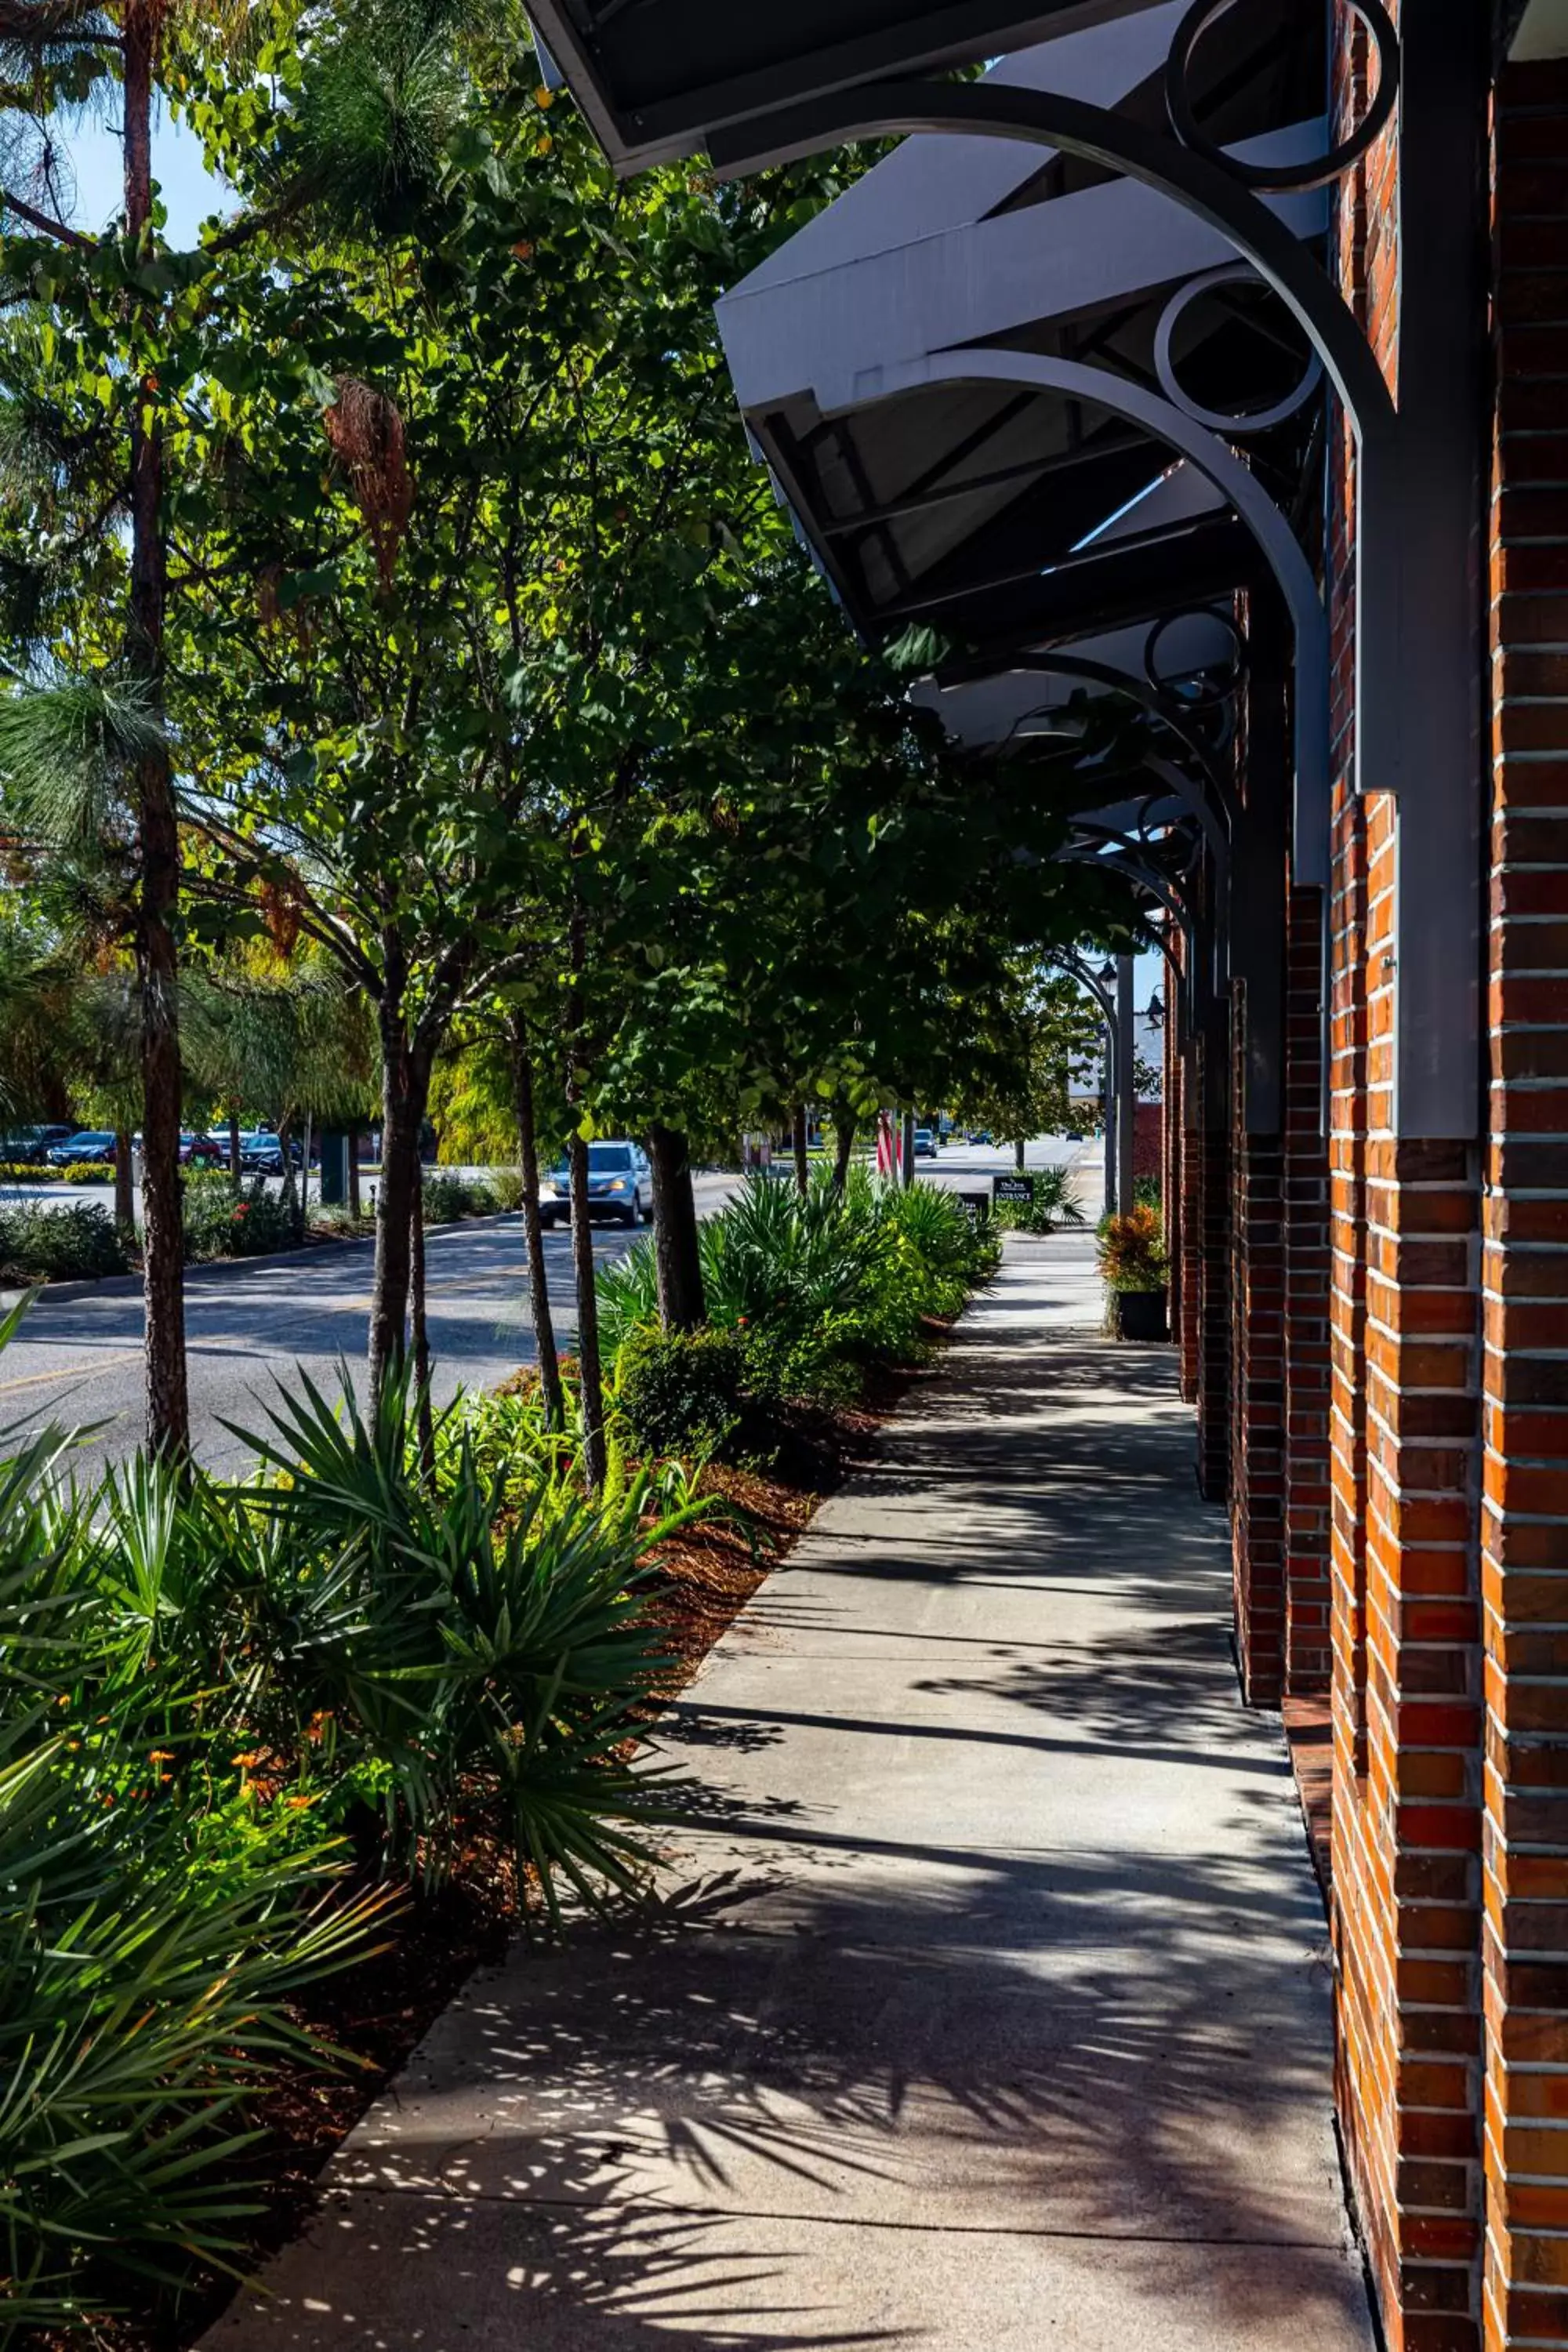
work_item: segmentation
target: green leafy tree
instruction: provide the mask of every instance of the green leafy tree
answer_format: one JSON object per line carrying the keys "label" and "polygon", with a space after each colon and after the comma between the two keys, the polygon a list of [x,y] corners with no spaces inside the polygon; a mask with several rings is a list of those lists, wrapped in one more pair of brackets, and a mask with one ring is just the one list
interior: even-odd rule
{"label": "green leafy tree", "polygon": [[[787,537],[735,419],[710,314],[714,295],[793,223],[794,184],[720,194],[678,172],[618,189],[581,126],[550,110],[522,78],[519,47],[470,47],[464,87],[418,146],[428,170],[352,180],[338,220],[317,207],[318,242],[291,260],[258,250],[236,261],[231,297],[247,327],[213,394],[205,505],[189,509],[193,593],[179,606],[182,733],[235,883],[286,867],[305,929],[374,1001],[381,1036],[384,1144],[370,1356],[378,1381],[404,1348],[420,1128],[437,1057],[450,1031],[522,972],[538,972],[538,1025],[551,1028],[580,1129],[586,1124],[605,929],[599,853],[662,755],[691,735],[705,697],[745,688],[712,674],[715,615],[755,594],[756,551]],[[354,28],[308,63],[300,100],[300,142],[326,135],[359,77],[400,89],[401,121],[418,113],[417,77]],[[586,1284],[582,1345],[592,1349],[592,1281]]]}
{"label": "green leafy tree", "polygon": [[[18,0],[0,19],[0,215],[6,229],[0,274],[13,312],[0,355],[0,574],[13,643],[23,648],[14,698],[42,690],[46,730],[62,690],[121,716],[110,749],[123,801],[129,874],[122,935],[136,965],[143,1120],[148,1432],[154,1447],[179,1456],[188,1444],[179,1155],[181,1069],[178,986],[182,857],[174,746],[164,722],[171,550],[188,412],[210,359],[205,322],[232,252],[265,226],[258,216],[224,229],[210,223],[195,250],[171,250],[153,163],[153,127],[160,105],[198,124],[218,162],[257,138],[279,103],[289,11],[237,1],[215,7],[172,0]],[[122,206],[107,229],[89,233],[68,217],[69,134],[88,116],[112,123],[121,149]]]}

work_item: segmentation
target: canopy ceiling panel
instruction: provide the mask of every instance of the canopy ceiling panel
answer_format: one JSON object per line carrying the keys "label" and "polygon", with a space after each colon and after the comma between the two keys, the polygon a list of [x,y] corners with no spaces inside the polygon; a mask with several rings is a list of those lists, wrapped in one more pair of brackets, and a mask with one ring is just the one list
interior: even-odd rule
{"label": "canopy ceiling panel", "polygon": [[530,0],[531,12],[548,58],[573,90],[617,170],[629,172],[701,149],[710,132],[787,103],[843,89],[879,77],[961,64],[1138,13],[1148,0],[790,0],[789,6],[744,6],[732,0]]}

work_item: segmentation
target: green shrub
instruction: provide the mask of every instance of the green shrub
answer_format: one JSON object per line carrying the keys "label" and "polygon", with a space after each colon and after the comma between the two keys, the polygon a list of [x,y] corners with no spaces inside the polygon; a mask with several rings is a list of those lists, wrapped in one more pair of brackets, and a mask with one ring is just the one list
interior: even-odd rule
{"label": "green shrub", "polygon": [[[66,2329],[182,2281],[241,2252],[244,2217],[256,2210],[250,2145],[235,2103],[286,2057],[312,2050],[285,2006],[309,1980],[357,1954],[385,1896],[344,1900],[331,1887],[345,1857],[324,1840],[310,1802],[263,1795],[244,1771],[247,1680],[257,1669],[237,1602],[247,1590],[246,1558],[209,1488],[141,1465],[83,1493],[64,1483],[72,1448],[61,1431],[12,1438],[0,1469],[0,2202],[5,2239],[3,2335]],[[0,1323],[0,1351],[17,1329],[20,1309]],[[242,1645],[225,1664],[226,1613]]]}
{"label": "green shrub", "polygon": [[427,1225],[447,1225],[467,1217],[496,1213],[503,1206],[494,1185],[488,1180],[470,1180],[446,1171],[426,1171],[423,1180],[424,1219]]}
{"label": "green shrub", "polygon": [[75,1186],[104,1186],[113,1183],[115,1171],[113,1166],[108,1163],[74,1163],[62,1169],[50,1169],[47,1172],[49,1181]]}
{"label": "green shrub", "polygon": [[37,1202],[0,1205],[0,1275],[21,1280],[96,1279],[127,1272],[128,1263],[124,1244],[109,1211],[99,1204],[56,1205]]}
{"label": "green shrub", "polygon": [[[656,1246],[652,1235],[644,1234],[620,1257],[602,1261],[595,1271],[595,1288],[599,1311],[601,1345],[607,1360],[614,1361],[635,1331],[658,1321],[658,1304]],[[711,1227],[721,1220],[710,1220],[700,1226],[700,1246],[706,1276],[712,1254]],[[710,1294],[710,1312],[714,1304]]]}
{"label": "green shrub", "polygon": [[295,1219],[283,1194],[269,1190],[265,1176],[258,1175],[237,1192],[229,1176],[220,1171],[186,1174],[183,1207],[186,1255],[193,1262],[267,1255],[292,1248],[299,1241]]}
{"label": "green shrub", "polygon": [[747,1367],[746,1347],[738,1334],[717,1329],[671,1334],[646,1325],[631,1331],[622,1341],[616,1362],[616,1402],[634,1444],[657,1454],[707,1455],[721,1450],[739,1426]]}
{"label": "green shrub", "polygon": [[[425,1476],[408,1388],[395,1382],[368,1417],[347,1394],[334,1409],[301,1379],[257,1444],[263,1470],[241,1486],[136,1459],[92,1485],[70,1486],[71,1441],[53,1429],[0,1444],[0,2186],[6,2283],[0,2332],[66,2330],[134,2298],[150,2338],[177,2332],[146,2303],[240,2255],[258,2170],[243,2102],[281,2060],[331,2063],[295,2023],[291,2001],[314,1978],[360,1954],[390,1895],[504,1837],[552,1917],[562,1884],[589,1896],[641,1886],[668,1801],[636,1754],[648,1699],[670,1668],[651,1609],[647,1549],[714,1507],[674,1465],[632,1475],[616,1449],[602,1495],[584,1502],[579,1437],[546,1430],[537,1396],[466,1400],[438,1419],[437,1475]],[[355,1860],[383,1891],[347,1899],[336,1881]],[[1,1351],[21,1318],[0,1320]]]}
{"label": "green shrub", "polygon": [[[954,1196],[932,1187],[890,1189],[857,1169],[841,1196],[823,1171],[803,1198],[791,1184],[762,1176],[751,1180],[724,1212],[699,1228],[704,1283],[712,1326],[743,1340],[745,1394],[769,1405],[800,1400],[829,1405],[852,1404],[862,1392],[864,1366],[872,1361],[917,1362],[926,1349],[925,1319],[956,1314],[973,1286],[994,1269],[999,1248],[991,1227],[973,1223]],[[644,1344],[639,1335],[658,1319],[657,1265],[652,1241],[647,1237],[597,1276],[603,1338],[611,1357]]]}
{"label": "green shrub", "polygon": [[854,1336],[843,1334],[831,1319],[804,1336],[763,1324],[743,1333],[745,1389],[748,1397],[768,1409],[801,1403],[830,1411],[850,1409],[861,1402],[866,1385],[863,1365],[851,1351]]}
{"label": "green shrub", "polygon": [[489,1171],[486,1181],[496,1210],[506,1214],[515,1213],[521,1209],[523,1196],[522,1178],[520,1170],[502,1167]]}
{"label": "green shrub", "polygon": [[287,1813],[223,1822],[165,1794],[147,1758],[110,1743],[16,1736],[16,1751],[0,1769],[0,2168],[7,2233],[5,2332],[72,2328],[121,2306],[129,2285],[138,2296],[243,2252],[245,2218],[262,2210],[243,2165],[253,2137],[236,2124],[236,2102],[266,2084],[283,2058],[325,2054],[292,2020],[289,2000],[304,1984],[360,1954],[386,1896],[331,1897],[328,1885],[342,1864],[328,1850],[300,1853]]}

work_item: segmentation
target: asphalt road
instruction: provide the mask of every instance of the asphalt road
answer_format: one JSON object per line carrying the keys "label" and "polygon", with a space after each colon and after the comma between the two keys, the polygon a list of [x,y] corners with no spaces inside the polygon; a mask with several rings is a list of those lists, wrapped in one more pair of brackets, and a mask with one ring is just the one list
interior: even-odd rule
{"label": "asphalt road", "polygon": [[[185,1283],[194,1443],[199,1458],[215,1469],[238,1470],[251,1452],[225,1427],[262,1428],[275,1381],[301,1365],[331,1396],[338,1392],[340,1359],[362,1387],[374,1246],[368,1242],[329,1245],[273,1259],[191,1268]],[[0,1429],[54,1422],[97,1424],[77,1458],[85,1473],[133,1449],[143,1429],[142,1302],[133,1277],[62,1297],[40,1296],[0,1363]],[[532,1359],[520,1220],[510,1218],[433,1230],[427,1235],[428,1318],[439,1402],[460,1386],[493,1386]],[[569,1232],[546,1235],[552,1303],[560,1339],[569,1349],[575,1332]],[[634,1236],[622,1229],[595,1227],[595,1255],[619,1255]],[[699,1207],[711,1211],[728,1195],[731,1179],[700,1179]]]}
{"label": "asphalt road", "polygon": [[[341,1359],[357,1387],[363,1381],[373,1245],[355,1242],[267,1260],[193,1267],[185,1281],[194,1441],[199,1457],[212,1468],[238,1471],[250,1452],[224,1424],[261,1428],[276,1382],[300,1365],[335,1396]],[[0,1431],[52,1421],[96,1426],[77,1458],[84,1473],[134,1448],[143,1428],[142,1307],[138,1283],[131,1276],[65,1296],[41,1295],[0,1363]],[[532,1358],[520,1222],[511,1218],[434,1230],[427,1236],[429,1323],[439,1401],[464,1386],[494,1386]],[[921,1180],[962,1186],[1013,1167],[1011,1153],[960,1146],[919,1165]],[[562,1345],[570,1348],[576,1331],[568,1232],[546,1236],[552,1301]],[[1078,1157],[1085,1147],[1049,1138],[1029,1148],[1030,1166],[1062,1164]],[[713,1213],[728,1197],[735,1180],[718,1175],[698,1179],[699,1213]],[[596,1255],[619,1255],[633,1236],[619,1229],[595,1228]]]}

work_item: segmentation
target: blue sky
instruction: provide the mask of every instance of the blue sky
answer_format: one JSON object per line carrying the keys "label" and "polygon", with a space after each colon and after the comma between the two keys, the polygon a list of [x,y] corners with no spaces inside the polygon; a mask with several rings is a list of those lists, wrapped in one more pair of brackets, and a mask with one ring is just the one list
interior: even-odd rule
{"label": "blue sky", "polygon": [[[169,215],[169,240],[176,247],[194,244],[200,221],[211,213],[226,209],[226,190],[205,169],[200,141],[179,125],[165,118],[154,134],[153,166]],[[103,126],[86,122],[69,142],[70,161],[77,192],[73,223],[90,232],[100,230],[122,206],[122,155],[119,137]]]}

